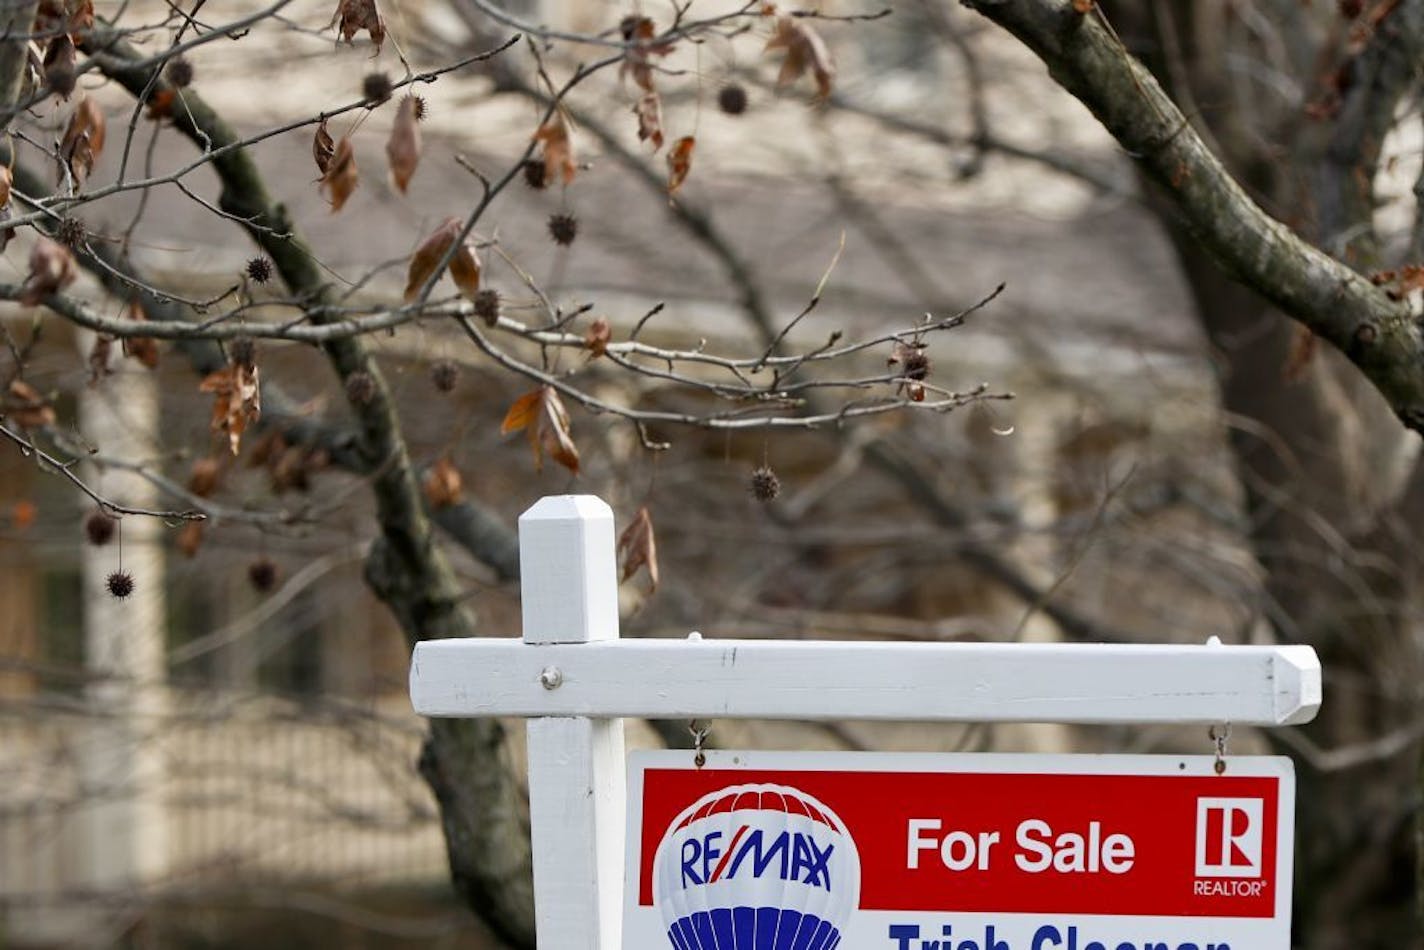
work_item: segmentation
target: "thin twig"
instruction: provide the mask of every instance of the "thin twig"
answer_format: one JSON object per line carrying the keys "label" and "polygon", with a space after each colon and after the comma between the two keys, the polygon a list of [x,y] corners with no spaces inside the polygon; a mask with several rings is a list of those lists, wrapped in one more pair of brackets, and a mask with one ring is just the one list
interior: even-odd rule
{"label": "thin twig", "polygon": [[799,322],[819,304],[825,286],[844,252],[846,241],[846,233],[843,228],[840,234],[837,248],[828,266],[818,282],[806,306],[789,322],[779,332],[769,343],[761,359],[751,370],[754,373],[765,367],[766,363],[777,351],[780,345]]}
{"label": "thin twig", "polygon": [[170,524],[185,521],[202,521],[207,519],[207,514],[196,510],[170,510],[152,509],[130,506],[115,502],[99,494],[73,471],[79,460],[63,461],[43,451],[22,433],[14,431],[0,421],[0,433],[17,445],[24,454],[33,454],[40,466],[64,476],[107,513],[118,515],[132,515],[158,518]]}

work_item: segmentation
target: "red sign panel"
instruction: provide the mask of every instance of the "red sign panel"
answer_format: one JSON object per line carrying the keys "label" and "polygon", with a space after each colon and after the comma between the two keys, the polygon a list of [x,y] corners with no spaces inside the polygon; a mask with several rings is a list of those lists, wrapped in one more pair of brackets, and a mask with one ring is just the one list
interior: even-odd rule
{"label": "red sign panel", "polygon": [[[678,937],[678,922],[703,913],[707,926],[735,927],[736,908],[768,906],[769,893],[804,891],[822,907],[848,905],[841,932],[857,934],[853,946],[919,947],[914,937],[962,934],[971,926],[987,948],[1022,931],[1004,950],[1129,946],[1158,934],[1176,946],[1286,948],[1288,933],[1294,780],[1288,759],[1230,759],[1224,775],[1215,774],[1211,757],[1013,756],[928,756],[719,753],[702,770],[692,767],[690,753],[635,756],[629,834],[630,932],[665,933],[661,942],[629,942],[626,946],[701,946],[693,937]],[[1096,926],[1097,937],[1067,939],[1068,927]],[[1163,930],[1142,921],[1176,921]],[[675,915],[646,913],[676,905]]]}

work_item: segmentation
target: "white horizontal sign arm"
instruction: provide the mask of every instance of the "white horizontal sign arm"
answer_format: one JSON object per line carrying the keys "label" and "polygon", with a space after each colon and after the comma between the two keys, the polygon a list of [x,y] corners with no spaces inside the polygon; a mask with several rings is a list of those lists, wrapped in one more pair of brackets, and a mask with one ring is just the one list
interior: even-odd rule
{"label": "white horizontal sign arm", "polygon": [[1321,701],[1321,670],[1314,651],[1307,647],[1074,644],[1011,644],[747,641],[743,640],[615,640],[551,645],[495,638],[420,642],[414,653],[409,685],[415,711],[428,716],[586,716],[593,717],[822,719],[1104,723],[1117,722],[1232,723],[1269,726],[1305,723],[1314,717]]}

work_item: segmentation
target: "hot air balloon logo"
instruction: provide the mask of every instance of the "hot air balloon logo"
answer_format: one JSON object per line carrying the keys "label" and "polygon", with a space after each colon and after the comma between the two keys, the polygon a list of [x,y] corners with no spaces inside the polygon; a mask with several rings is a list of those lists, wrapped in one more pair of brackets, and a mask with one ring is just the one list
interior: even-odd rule
{"label": "hot air balloon logo", "polygon": [[841,944],[845,926],[859,901],[861,860],[845,824],[825,805],[799,789],[774,784],[746,784],[725,788],[705,795],[679,815],[669,826],[654,855],[653,896],[672,944],[678,950],[831,950]]}

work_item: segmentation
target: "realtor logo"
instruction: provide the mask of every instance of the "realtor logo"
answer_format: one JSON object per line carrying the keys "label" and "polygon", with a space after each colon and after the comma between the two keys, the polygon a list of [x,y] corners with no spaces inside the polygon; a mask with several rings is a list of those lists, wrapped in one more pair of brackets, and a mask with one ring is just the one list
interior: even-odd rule
{"label": "realtor logo", "polygon": [[1200,878],[1258,878],[1262,876],[1264,801],[1258,798],[1228,798],[1204,797],[1198,799],[1197,810],[1195,863],[1196,876]]}

